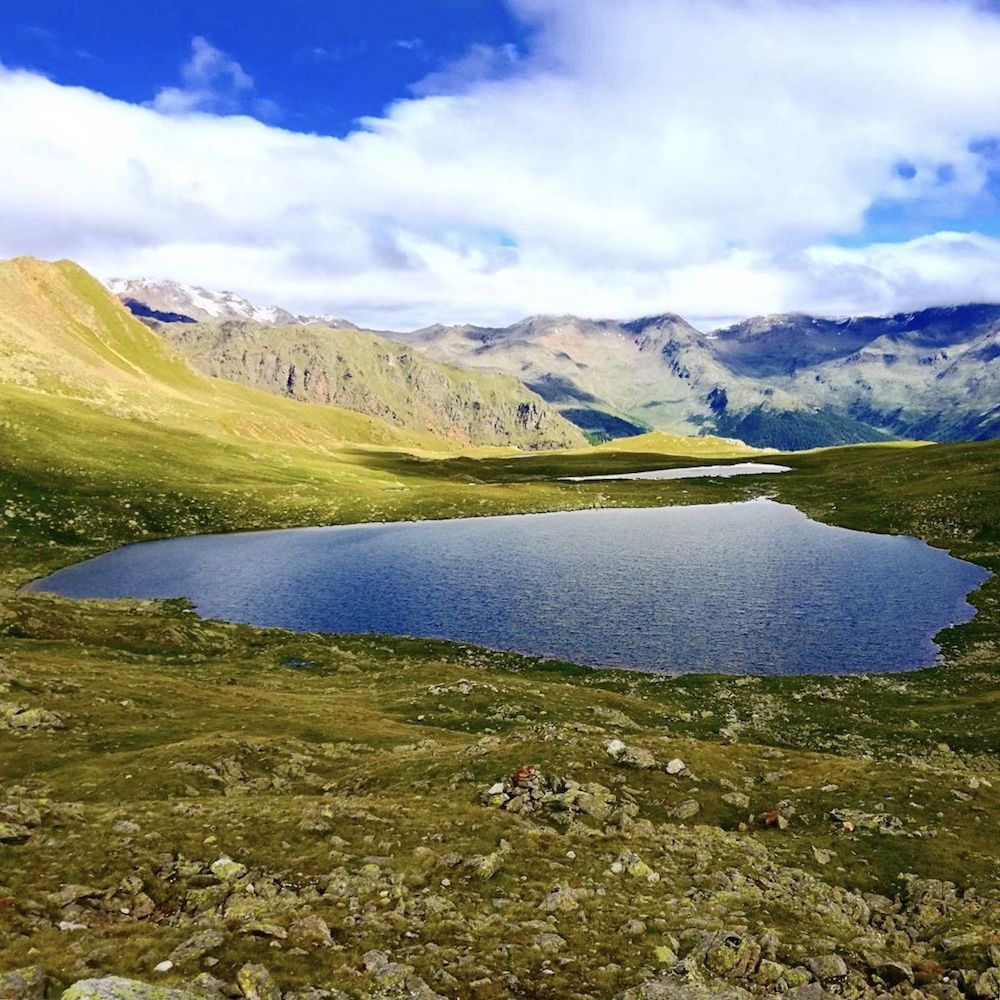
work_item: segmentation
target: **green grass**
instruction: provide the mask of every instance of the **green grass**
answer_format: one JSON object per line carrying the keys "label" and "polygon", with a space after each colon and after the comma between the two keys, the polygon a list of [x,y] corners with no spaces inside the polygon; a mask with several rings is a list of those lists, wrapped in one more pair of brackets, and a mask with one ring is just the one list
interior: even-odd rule
{"label": "green grass", "polygon": [[[133,540],[193,532],[594,507],[705,503],[769,494],[831,524],[916,535],[1000,572],[1000,444],[858,447],[774,457],[795,471],[758,479],[562,483],[558,477],[691,465],[732,446],[709,442],[695,455],[660,454],[632,441],[583,452],[522,456],[511,453],[449,454],[359,419],[234,388],[213,397],[196,378],[175,401],[161,387],[175,378],[169,358],[139,413],[133,393],[123,413],[89,352],[90,391],[3,385],[0,397],[0,705],[57,713],[64,728],[16,732],[0,724],[0,808],[39,810],[28,843],[0,847],[0,970],[38,962],[59,982],[110,972],[143,978],[195,929],[216,926],[227,936],[210,971],[228,980],[245,960],[265,962],[286,990],[310,984],[361,993],[372,985],[362,955],[382,947],[447,996],[505,997],[513,974],[524,997],[610,996],[653,973],[656,947],[706,928],[775,933],[777,957],[789,966],[834,949],[863,973],[872,955],[985,969],[1000,898],[996,837],[1000,806],[997,577],[975,594],[978,619],[941,635],[945,666],[905,675],[846,677],[655,676],[584,668],[436,641],[296,634],[202,621],[181,602],[76,602],[16,589],[53,568]],[[609,788],[618,810],[608,822],[549,812],[524,819],[481,803],[480,793],[520,765]],[[857,922],[858,892],[897,895],[907,872],[952,881],[979,894],[894,919],[912,936]],[[619,767],[603,751],[612,736],[649,750],[663,763],[680,756],[699,780]],[[226,910],[217,881],[198,867],[224,852],[249,866],[256,891]],[[898,816],[904,835],[844,831],[831,809]],[[334,949],[297,949],[292,928],[309,911],[332,928]],[[657,883],[629,881],[608,866],[631,850],[661,874]],[[498,874],[484,883],[465,862],[494,851],[502,838],[511,848]],[[51,896],[68,884],[91,886],[105,896],[62,907]],[[585,891],[575,910],[546,909],[556,886]],[[956,957],[942,941],[967,930],[983,943]],[[785,831],[748,821],[773,808],[791,818]],[[196,961],[159,978],[177,984],[204,968]],[[701,811],[685,821],[671,812],[693,796]],[[552,955],[536,944],[543,931],[566,942]],[[722,800],[733,789],[750,797],[746,808]],[[58,920],[84,924],[84,930],[59,931]]]}

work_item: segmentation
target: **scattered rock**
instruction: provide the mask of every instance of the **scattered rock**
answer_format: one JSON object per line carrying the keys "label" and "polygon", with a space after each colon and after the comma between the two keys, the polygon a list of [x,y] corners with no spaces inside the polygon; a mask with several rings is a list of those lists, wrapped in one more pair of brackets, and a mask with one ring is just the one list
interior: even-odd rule
{"label": "scattered rock", "polygon": [[903,823],[901,819],[886,813],[869,813],[854,809],[845,808],[832,810],[830,816],[836,822],[840,823],[845,832],[853,832],[859,830],[871,831],[886,835],[897,835],[903,832]]}
{"label": "scattered rock", "polygon": [[630,747],[619,739],[613,739],[605,747],[606,753],[614,760],[621,765],[641,769],[652,769],[657,767],[657,762],[655,758],[649,751],[639,748]]}
{"label": "scattered rock", "polygon": [[227,856],[223,856],[213,862],[210,867],[213,875],[221,881],[226,882],[232,882],[241,878],[246,875],[248,870],[246,866],[238,862],[234,861]]}
{"label": "scattered rock", "polygon": [[281,1000],[281,993],[271,974],[263,965],[247,963],[238,970],[236,977],[236,982],[245,1000]]}
{"label": "scattered rock", "polygon": [[80,980],[63,992],[61,1000],[199,1000],[197,994],[162,986],[155,986],[143,982],[115,976],[101,978]]}
{"label": "scattered rock", "polygon": [[670,811],[669,815],[674,819],[683,820],[689,819],[700,813],[700,803],[694,799],[686,799]]}
{"label": "scattered rock", "polygon": [[20,824],[0,821],[0,844],[13,845],[20,845],[26,843],[32,835],[32,831],[26,826]]}
{"label": "scattered rock", "polygon": [[534,939],[534,944],[544,952],[550,954],[554,954],[563,951],[567,944],[566,940],[558,934],[545,932],[536,935]]}
{"label": "scattered rock", "polygon": [[468,863],[478,877],[484,880],[488,880],[494,877],[502,868],[506,857],[510,852],[512,846],[505,840],[501,840],[497,850],[487,855],[474,857]]}
{"label": "scattered rock", "polygon": [[0,975],[0,1000],[44,1000],[47,983],[47,978],[41,969],[36,966],[29,966],[6,973]]}
{"label": "scattered rock", "polygon": [[333,941],[329,926],[321,917],[315,914],[310,914],[293,921],[288,932],[290,942],[294,946],[311,949],[332,947]]}
{"label": "scattered rock", "polygon": [[58,714],[39,708],[27,708],[23,706],[4,704],[0,704],[0,725],[15,732],[54,731],[64,729],[66,725]]}
{"label": "scattered rock", "polygon": [[172,962],[177,965],[182,965],[199,961],[206,955],[222,946],[226,940],[226,935],[217,930],[209,929],[194,934],[181,944],[176,947],[169,957]]}

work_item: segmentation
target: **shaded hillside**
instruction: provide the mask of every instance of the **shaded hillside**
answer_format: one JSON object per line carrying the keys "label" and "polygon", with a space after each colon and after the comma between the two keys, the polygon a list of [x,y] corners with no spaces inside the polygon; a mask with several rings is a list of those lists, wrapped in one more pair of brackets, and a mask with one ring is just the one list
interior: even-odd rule
{"label": "shaded hillside", "polygon": [[231,321],[211,324],[151,323],[154,329],[172,342],[200,372],[308,402],[330,404],[381,419],[395,426],[420,430],[468,444],[506,446],[534,449],[580,446],[585,441],[581,431],[513,377],[499,373],[464,370],[434,361],[413,348],[352,328],[334,329],[318,323],[279,326]]}

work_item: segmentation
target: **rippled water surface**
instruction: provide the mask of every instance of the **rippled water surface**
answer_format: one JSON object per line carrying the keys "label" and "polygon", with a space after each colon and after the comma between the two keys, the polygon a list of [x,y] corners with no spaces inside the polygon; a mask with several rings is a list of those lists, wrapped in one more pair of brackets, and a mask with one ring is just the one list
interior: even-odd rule
{"label": "rippled water surface", "polygon": [[130,546],[59,572],[34,587],[76,597],[189,597],[203,616],[304,631],[373,632],[445,638],[597,665],[625,666],[649,670],[757,673],[846,672],[910,669],[934,663],[938,651],[931,637],[941,628],[973,617],[965,596],[988,577],[988,572],[914,539],[867,534],[818,524],[792,507],[758,499],[749,503],[651,509],[603,510],[428,522],[409,522],[182,538]]}

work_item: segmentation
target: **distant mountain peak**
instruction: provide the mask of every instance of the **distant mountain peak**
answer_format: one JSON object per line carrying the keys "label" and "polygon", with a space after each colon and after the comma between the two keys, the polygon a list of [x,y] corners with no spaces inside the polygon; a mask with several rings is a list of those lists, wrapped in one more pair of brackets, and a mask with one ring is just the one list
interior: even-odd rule
{"label": "distant mountain peak", "polygon": [[168,322],[239,320],[277,326],[319,323],[333,327],[357,328],[352,323],[337,317],[326,315],[297,315],[277,306],[258,306],[231,290],[211,291],[199,285],[187,284],[170,279],[132,278],[116,278],[107,281],[107,286],[136,316]]}

